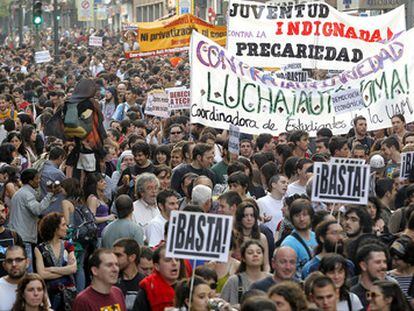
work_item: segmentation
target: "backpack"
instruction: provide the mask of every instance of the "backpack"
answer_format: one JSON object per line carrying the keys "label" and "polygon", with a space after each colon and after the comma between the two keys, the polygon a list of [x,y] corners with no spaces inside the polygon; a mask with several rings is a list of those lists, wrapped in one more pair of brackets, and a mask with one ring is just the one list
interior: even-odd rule
{"label": "backpack", "polygon": [[80,205],[75,207],[74,214],[74,223],[71,229],[71,236],[73,241],[79,243],[83,246],[86,246],[90,244],[96,244],[98,228],[95,222],[95,216],[86,205]]}

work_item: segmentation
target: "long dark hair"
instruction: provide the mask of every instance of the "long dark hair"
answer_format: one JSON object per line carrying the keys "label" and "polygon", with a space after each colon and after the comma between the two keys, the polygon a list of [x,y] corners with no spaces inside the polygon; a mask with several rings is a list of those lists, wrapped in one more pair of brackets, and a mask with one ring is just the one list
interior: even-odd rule
{"label": "long dark hair", "polygon": [[347,300],[349,296],[349,289],[347,285],[348,272],[348,268],[346,259],[341,255],[332,253],[333,254],[328,254],[322,257],[319,267],[319,271],[320,271],[325,274],[328,272],[332,272],[334,271],[339,267],[340,267],[344,270],[345,274],[345,278],[344,283],[339,290],[340,298],[341,302],[343,300]]}
{"label": "long dark hair", "polygon": [[378,280],[373,283],[374,286],[378,286],[381,290],[381,291],[385,298],[392,298],[391,306],[390,307],[390,311],[400,311],[402,310],[411,311],[412,309],[407,300],[401,289],[397,283],[390,281],[380,281]]}
{"label": "long dark hair", "polygon": [[100,180],[104,179],[104,176],[100,173],[90,173],[86,176],[83,190],[84,188],[84,196],[85,200],[92,194],[96,196],[97,196],[97,184]]}
{"label": "long dark hair", "polygon": [[260,240],[260,233],[258,221],[259,221],[259,210],[257,204],[252,200],[244,200],[243,202],[239,204],[236,210],[235,216],[236,219],[234,228],[236,232],[235,233],[237,237],[238,246],[242,244],[244,240],[242,220],[244,217],[244,212],[246,208],[252,208],[254,213],[255,223],[252,229],[251,237],[254,239]]}
{"label": "long dark hair", "polygon": [[24,310],[25,302],[26,304],[24,297],[24,292],[28,284],[32,281],[36,281],[36,280],[41,282],[44,292],[42,303],[38,308],[42,311],[48,311],[49,309],[48,304],[49,306],[47,295],[47,290],[45,282],[38,274],[34,273],[27,273],[22,279],[19,283],[16,292],[16,298],[15,303],[13,306],[12,311],[19,311]]}
{"label": "long dark hair", "polygon": [[[190,295],[191,281],[190,279],[185,279],[181,281],[180,281],[175,288],[174,307],[177,308],[188,307],[186,304],[186,299],[189,299]],[[200,285],[206,284],[208,283],[201,278],[196,276],[195,278],[194,276],[193,290],[193,294],[194,292],[196,287]]]}
{"label": "long dark hair", "polygon": [[20,154],[26,156],[26,149],[24,140],[22,138],[21,134],[17,132],[13,131],[7,134],[6,141],[10,143],[13,138],[16,137],[22,142],[17,150]]}

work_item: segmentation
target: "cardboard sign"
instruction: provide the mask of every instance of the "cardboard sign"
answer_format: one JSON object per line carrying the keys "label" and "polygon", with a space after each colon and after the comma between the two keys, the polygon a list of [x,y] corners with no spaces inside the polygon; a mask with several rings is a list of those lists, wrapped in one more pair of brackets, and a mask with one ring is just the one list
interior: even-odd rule
{"label": "cardboard sign", "polygon": [[269,66],[280,67],[290,63],[301,62],[303,68],[336,69],[349,70],[358,62],[371,55],[372,50],[380,47],[383,41],[391,40],[393,35],[406,30],[405,14],[404,5],[383,15],[365,17],[353,16],[346,14],[323,2],[310,2],[288,6],[273,6],[253,1],[239,0],[230,0],[228,8],[228,24],[227,50],[251,66],[264,68]]}
{"label": "cardboard sign", "polygon": [[190,212],[172,211],[170,218],[167,241],[167,250],[166,257],[189,259],[204,260],[213,260],[221,262],[227,262],[230,246],[230,242],[232,231],[232,224],[233,218],[230,216]]}
{"label": "cardboard sign", "polygon": [[413,169],[414,163],[414,152],[405,152],[401,153],[401,162],[400,177],[403,178],[408,178],[412,169]]}
{"label": "cardboard sign", "polygon": [[168,97],[169,107],[170,111],[177,110],[186,109],[190,109],[190,90],[186,87],[176,87],[172,88],[168,88],[165,90],[168,95]]}
{"label": "cardboard sign", "polygon": [[[231,53],[195,31],[192,36],[191,53],[191,106],[190,113],[191,123],[200,123],[207,126],[228,130],[230,123],[239,127],[242,133],[257,135],[261,133],[269,133],[276,137],[280,133],[301,130],[308,132],[311,137],[315,137],[318,130],[323,127],[331,129],[334,135],[347,134],[353,126],[352,120],[359,114],[366,118],[368,128],[374,131],[392,126],[391,117],[398,113],[403,113],[407,123],[414,121],[414,84],[409,81],[414,75],[414,45],[409,43],[414,36],[414,28],[397,37],[391,42],[371,51],[372,55],[358,63],[353,69],[326,80],[316,81],[296,82],[279,79],[270,73],[261,71],[244,62]],[[332,108],[332,96],[346,89],[356,89],[361,92],[364,103],[364,109],[338,114]]]}
{"label": "cardboard sign", "polygon": [[35,56],[34,57],[37,64],[49,62],[52,60],[50,53],[48,50],[44,50],[46,51],[39,51],[35,52]]}
{"label": "cardboard sign", "polygon": [[350,89],[342,91],[333,94],[331,98],[334,110],[336,114],[343,113],[353,111],[364,108],[364,102],[360,92],[358,89]]}
{"label": "cardboard sign", "polygon": [[147,101],[145,109],[145,114],[150,115],[151,115],[163,118],[167,118],[170,116],[168,96],[164,91],[160,91],[158,90],[148,94]]}
{"label": "cardboard sign", "polygon": [[348,164],[314,162],[314,173],[312,189],[312,201],[319,202],[354,204],[367,204],[369,194],[370,172],[370,165]]}
{"label": "cardboard sign", "polygon": [[231,124],[230,123],[229,132],[229,140],[228,149],[230,153],[237,154],[238,156],[240,149],[240,130],[238,127]]}
{"label": "cardboard sign", "polygon": [[102,46],[102,37],[94,36],[90,36],[89,39],[89,46],[103,47]]}

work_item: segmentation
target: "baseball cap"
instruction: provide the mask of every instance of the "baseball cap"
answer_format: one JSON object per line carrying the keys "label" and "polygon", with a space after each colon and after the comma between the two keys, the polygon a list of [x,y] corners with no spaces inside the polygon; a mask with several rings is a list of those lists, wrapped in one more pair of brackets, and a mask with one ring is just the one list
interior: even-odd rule
{"label": "baseball cap", "polygon": [[377,154],[375,155],[373,155],[369,162],[371,169],[381,169],[385,167],[385,161],[383,157],[381,155]]}

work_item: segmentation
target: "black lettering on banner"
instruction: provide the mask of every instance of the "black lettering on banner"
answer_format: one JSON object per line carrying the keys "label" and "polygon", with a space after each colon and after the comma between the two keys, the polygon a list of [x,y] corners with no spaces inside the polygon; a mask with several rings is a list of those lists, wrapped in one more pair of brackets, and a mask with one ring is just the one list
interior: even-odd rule
{"label": "black lettering on banner", "polygon": [[176,240],[175,238],[176,243],[175,248],[180,248],[184,246],[185,238],[186,217],[183,217],[183,215],[179,215],[178,218],[177,225],[177,229]]}
{"label": "black lettering on banner", "polygon": [[197,231],[198,233],[195,245],[195,247],[197,251],[201,251],[203,246],[204,234],[203,227],[205,226],[206,222],[204,215],[200,215],[199,220],[198,218]]}
{"label": "black lettering on banner", "polygon": [[369,165],[358,163],[351,164],[349,163],[337,163],[333,162],[329,163],[321,163],[319,162],[314,164],[314,175],[312,193],[312,200],[315,201],[333,203],[342,203],[367,204],[369,192],[369,181],[370,169]]}
{"label": "black lettering on banner", "polygon": [[407,178],[409,177],[414,165],[414,152],[404,152],[402,153],[401,154],[401,166],[400,177],[403,178]]}

